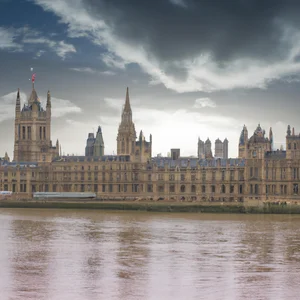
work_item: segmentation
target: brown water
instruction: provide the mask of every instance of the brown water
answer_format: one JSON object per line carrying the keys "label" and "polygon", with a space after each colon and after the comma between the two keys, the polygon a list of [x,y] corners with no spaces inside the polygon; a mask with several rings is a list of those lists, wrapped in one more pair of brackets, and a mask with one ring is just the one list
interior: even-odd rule
{"label": "brown water", "polygon": [[182,299],[300,299],[300,216],[229,215],[213,214],[177,214],[67,210],[19,209],[0,209],[0,300],[37,299],[81,299],[153,299],[157,300]]}

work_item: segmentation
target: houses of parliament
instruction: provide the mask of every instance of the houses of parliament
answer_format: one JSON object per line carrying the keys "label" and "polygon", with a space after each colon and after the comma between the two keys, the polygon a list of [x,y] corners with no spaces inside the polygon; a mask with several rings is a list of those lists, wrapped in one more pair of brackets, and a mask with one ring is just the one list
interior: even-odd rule
{"label": "houses of parliament", "polygon": [[19,90],[16,96],[14,132],[14,151],[12,160],[6,155],[0,160],[0,190],[12,192],[20,197],[31,197],[34,192],[94,192],[98,199],[115,200],[132,200],[137,199],[173,201],[242,202],[252,200],[265,202],[272,201],[299,201],[300,134],[296,134],[294,129],[288,126],[286,134],[286,150],[273,149],[273,135],[271,127],[268,136],[259,124],[251,136],[248,131],[244,124],[240,135],[238,147],[238,158],[228,158],[228,140],[216,140],[214,156],[212,152],[210,139],[205,142],[198,140],[198,157],[182,157],[179,149],[171,149],[171,155],[167,157],[152,157],[152,135],[146,138],[142,131],[137,135],[132,113],[128,88],[126,94],[120,122],[116,138],[117,144],[117,155],[106,155],[103,134],[100,125],[96,134],[89,132],[84,156],[61,156],[59,140],[53,143],[51,139],[51,93],[47,93],[46,108],[42,107],[33,83],[31,94],[27,103],[22,108]]}

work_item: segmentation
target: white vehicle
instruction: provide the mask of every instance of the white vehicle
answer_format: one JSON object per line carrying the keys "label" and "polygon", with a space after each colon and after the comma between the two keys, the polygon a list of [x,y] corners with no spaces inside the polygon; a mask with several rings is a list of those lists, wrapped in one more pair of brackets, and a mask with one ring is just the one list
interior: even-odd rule
{"label": "white vehicle", "polygon": [[7,195],[5,196],[9,195],[12,195],[14,193],[11,191],[0,191],[0,195]]}
{"label": "white vehicle", "polygon": [[89,199],[96,198],[96,194],[91,192],[36,192],[34,193],[33,194],[33,198],[38,198],[43,199],[48,198],[52,199],[51,198],[71,199],[73,198],[82,199]]}

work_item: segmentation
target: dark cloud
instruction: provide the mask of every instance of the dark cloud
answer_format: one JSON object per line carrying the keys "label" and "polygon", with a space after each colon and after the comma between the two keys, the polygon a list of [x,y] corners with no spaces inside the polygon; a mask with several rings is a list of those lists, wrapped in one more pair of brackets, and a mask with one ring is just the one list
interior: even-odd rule
{"label": "dark cloud", "polygon": [[132,0],[128,1],[122,0],[83,0],[92,14],[98,14],[109,24],[120,39],[143,45],[149,52],[165,62],[196,57],[205,52],[209,52],[216,61],[222,62],[241,57],[275,59],[281,56],[286,50],[286,44],[282,46],[283,24],[299,28],[300,1],[292,0],[232,0],[228,1],[220,0],[185,0],[186,6],[184,7],[172,4],[170,0],[154,0],[148,1]]}

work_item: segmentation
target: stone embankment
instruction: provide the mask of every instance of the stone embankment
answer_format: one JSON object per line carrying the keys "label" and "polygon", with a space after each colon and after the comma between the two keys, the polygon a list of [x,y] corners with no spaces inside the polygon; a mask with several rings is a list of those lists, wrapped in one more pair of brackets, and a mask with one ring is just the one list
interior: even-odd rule
{"label": "stone embankment", "polygon": [[57,200],[59,199],[51,200],[50,199],[44,200],[18,200],[2,199],[0,202],[0,208],[43,208],[84,209],[116,210],[125,210],[151,212],[181,212],[204,213],[251,213],[274,214],[300,214],[300,205],[285,203],[274,203],[264,202],[253,204],[243,203],[198,202],[175,202],[159,201],[155,202],[145,201],[114,201],[80,200]]}

